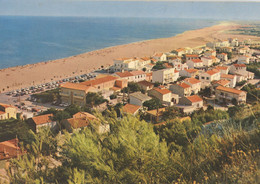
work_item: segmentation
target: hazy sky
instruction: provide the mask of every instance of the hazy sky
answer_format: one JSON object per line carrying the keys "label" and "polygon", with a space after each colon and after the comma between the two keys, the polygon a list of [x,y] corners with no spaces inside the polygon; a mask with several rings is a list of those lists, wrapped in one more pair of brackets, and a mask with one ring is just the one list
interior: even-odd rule
{"label": "hazy sky", "polygon": [[197,0],[183,2],[170,0],[168,1],[155,1],[151,0],[141,1],[125,1],[127,0],[119,1],[105,1],[73,0],[0,0],[0,15],[7,15],[52,16],[80,16],[111,17],[165,17],[186,18],[233,19],[233,20],[240,19],[249,19],[260,20],[260,1],[248,2],[249,0],[246,2],[233,2],[233,0],[229,0],[229,2],[203,1],[198,2]]}

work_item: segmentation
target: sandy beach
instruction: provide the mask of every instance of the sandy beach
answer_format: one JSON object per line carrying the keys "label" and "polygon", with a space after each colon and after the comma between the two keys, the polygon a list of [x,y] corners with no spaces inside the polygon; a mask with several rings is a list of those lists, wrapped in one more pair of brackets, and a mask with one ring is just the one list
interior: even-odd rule
{"label": "sandy beach", "polygon": [[124,57],[136,57],[151,56],[157,52],[168,52],[174,49],[182,47],[195,47],[203,45],[210,41],[217,39],[226,39],[229,37],[236,37],[241,40],[250,38],[254,40],[260,40],[260,38],[251,36],[231,35],[226,34],[225,31],[238,28],[240,25],[229,23],[224,23],[217,25],[197,30],[188,31],[173,37],[150,40],[111,47],[61,59],[33,64],[3,69],[0,70],[0,92],[5,92],[30,86],[44,83],[78,75],[90,72],[103,66],[106,67],[113,64],[113,59]]}

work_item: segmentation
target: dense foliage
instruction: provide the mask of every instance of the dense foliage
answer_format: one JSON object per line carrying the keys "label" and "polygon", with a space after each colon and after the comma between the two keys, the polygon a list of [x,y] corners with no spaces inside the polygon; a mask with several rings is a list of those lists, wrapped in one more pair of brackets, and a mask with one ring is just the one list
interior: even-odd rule
{"label": "dense foliage", "polygon": [[[33,143],[26,145],[27,154],[11,161],[8,172],[12,183],[67,183],[71,184],[100,183],[201,183],[256,183],[259,176],[260,153],[259,148],[260,133],[259,128],[260,117],[259,104],[250,107],[240,106],[236,109],[226,112],[210,108],[205,111],[201,110],[191,116],[191,120],[182,122],[169,116],[166,125],[155,126],[130,115],[124,116],[118,119],[112,109],[105,115],[96,114],[102,121],[110,124],[110,132],[103,134],[98,134],[93,128],[85,128],[72,134],[54,135],[48,129],[44,129],[38,134],[28,133]],[[212,120],[211,124],[204,123]]]}
{"label": "dense foliage", "polygon": [[58,101],[60,100],[59,91],[61,89],[57,88],[56,89],[44,91],[44,92],[39,93],[31,95],[33,97],[31,98],[36,98],[38,102],[43,103],[47,103],[51,102]]}

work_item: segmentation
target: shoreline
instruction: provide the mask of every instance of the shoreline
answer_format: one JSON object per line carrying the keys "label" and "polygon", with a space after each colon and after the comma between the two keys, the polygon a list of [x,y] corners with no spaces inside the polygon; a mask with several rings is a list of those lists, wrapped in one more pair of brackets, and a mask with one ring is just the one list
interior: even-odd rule
{"label": "shoreline", "polygon": [[[169,52],[174,49],[182,47],[195,47],[203,45],[207,42],[212,41],[215,39],[223,39],[222,37],[226,38],[227,34],[223,33],[224,31],[235,29],[242,26],[237,24],[228,22],[223,22],[213,26],[195,30],[189,30],[172,37],[146,40],[121,45],[113,46],[76,55],[65,58],[57,59],[19,66],[0,69],[0,92],[4,93],[13,90],[40,84],[50,82],[91,72],[103,66],[105,68],[113,64],[113,59],[124,57],[138,57],[151,56],[157,52]],[[230,37],[237,37],[237,35],[228,35]],[[246,37],[253,37],[244,35],[243,38]]]}

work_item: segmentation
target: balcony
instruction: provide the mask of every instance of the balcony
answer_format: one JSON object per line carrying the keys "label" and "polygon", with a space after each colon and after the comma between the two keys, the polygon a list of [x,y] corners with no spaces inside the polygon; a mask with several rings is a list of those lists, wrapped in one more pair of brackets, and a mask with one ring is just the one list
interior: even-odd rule
{"label": "balcony", "polygon": [[71,95],[68,93],[62,93],[61,91],[60,95],[63,96],[67,97]]}

